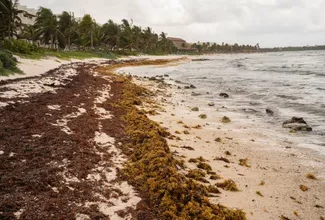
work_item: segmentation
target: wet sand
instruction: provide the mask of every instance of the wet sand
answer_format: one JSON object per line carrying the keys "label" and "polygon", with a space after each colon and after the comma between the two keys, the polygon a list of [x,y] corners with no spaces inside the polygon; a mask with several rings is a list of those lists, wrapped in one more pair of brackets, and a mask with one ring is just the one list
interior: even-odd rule
{"label": "wet sand", "polygon": [[[325,158],[313,152],[296,148],[292,143],[269,137],[267,133],[259,129],[259,125],[241,120],[241,116],[231,112],[216,103],[210,107],[208,103],[194,102],[188,90],[179,89],[177,84],[169,86],[159,80],[155,81],[139,78],[134,81],[139,85],[146,87],[157,94],[154,105],[148,103],[143,109],[154,110],[159,114],[150,115],[151,119],[159,123],[170,132],[180,138],[173,140],[168,140],[169,145],[175,157],[185,161],[186,169],[181,171],[185,174],[192,169],[197,169],[196,164],[188,162],[192,158],[203,157],[216,173],[223,178],[219,180],[212,180],[207,176],[208,184],[220,183],[228,179],[234,180],[239,189],[238,193],[223,190],[219,197],[209,199],[216,203],[235,208],[243,209],[247,214],[247,219],[279,219],[283,217],[290,219],[321,219],[325,214],[325,180],[322,175]],[[221,121],[224,116],[230,117],[231,123],[225,123]],[[307,174],[315,174],[317,180],[307,178]],[[199,114],[207,114],[207,119],[200,119]],[[307,186],[308,190],[303,192],[300,187],[302,185]],[[244,166],[239,164],[240,160],[248,162]],[[192,111],[192,107],[198,107],[199,111]],[[168,77],[163,77],[167,82],[171,82]],[[203,129],[195,129],[198,124]]]}

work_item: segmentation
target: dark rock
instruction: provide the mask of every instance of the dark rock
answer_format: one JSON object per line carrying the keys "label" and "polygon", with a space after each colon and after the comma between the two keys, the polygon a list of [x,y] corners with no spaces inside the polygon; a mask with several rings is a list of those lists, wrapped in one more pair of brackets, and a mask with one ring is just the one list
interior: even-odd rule
{"label": "dark rock", "polygon": [[272,110],[268,109],[266,109],[266,113],[271,116],[275,115],[274,114],[274,112]]}
{"label": "dark rock", "polygon": [[154,81],[158,79],[155,77],[150,77],[149,80]]}
{"label": "dark rock", "polygon": [[209,61],[211,59],[202,58],[200,59],[192,59],[192,61]]}
{"label": "dark rock", "polygon": [[288,120],[283,123],[283,128],[289,128],[293,130],[294,131],[312,131],[312,129],[306,122],[303,118],[295,117],[294,117],[290,120]]}
{"label": "dark rock", "polygon": [[191,86],[184,86],[184,89],[195,89],[197,88],[193,85],[189,85]]}
{"label": "dark rock", "polygon": [[225,98],[229,98],[229,95],[226,93],[220,93],[219,96]]}
{"label": "dark rock", "polygon": [[211,106],[211,107],[215,106],[215,104],[211,102],[207,104],[209,105],[207,106]]}
{"label": "dark rock", "polygon": [[192,92],[191,96],[200,96],[201,94],[200,93]]}
{"label": "dark rock", "polygon": [[167,74],[165,74],[164,77],[169,77],[169,75]]}

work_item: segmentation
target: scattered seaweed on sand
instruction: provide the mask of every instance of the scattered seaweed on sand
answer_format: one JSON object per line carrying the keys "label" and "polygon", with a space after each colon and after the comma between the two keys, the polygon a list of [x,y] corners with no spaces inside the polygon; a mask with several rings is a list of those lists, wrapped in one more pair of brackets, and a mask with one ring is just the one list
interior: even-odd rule
{"label": "scattered seaweed on sand", "polygon": [[199,162],[197,166],[199,168],[207,171],[211,171],[212,169],[212,167],[208,164],[204,162]]}
{"label": "scattered seaweed on sand", "polygon": [[192,169],[194,170],[190,170],[186,175],[186,177],[193,179],[197,181],[205,183],[209,183],[210,182],[205,179],[206,173],[206,172],[200,169]]}
{"label": "scattered seaweed on sand", "polygon": [[182,121],[177,121],[177,124],[184,124],[184,122]]}
{"label": "scattered seaweed on sand", "polygon": [[249,168],[252,166],[248,165],[248,158],[244,158],[246,159],[241,159],[239,160],[239,164],[240,166],[244,166]]}
{"label": "scattered seaweed on sand", "polygon": [[299,213],[296,211],[293,212],[295,216],[299,217]]}
{"label": "scattered seaweed on sand", "polygon": [[197,125],[192,127],[194,129],[202,129],[202,126],[201,125]]}
{"label": "scattered seaweed on sand", "polygon": [[222,177],[216,174],[215,175],[211,175],[210,178],[212,180],[217,180],[222,179]]}
{"label": "scattered seaweed on sand", "polygon": [[265,185],[265,181],[261,181],[259,185],[262,186],[264,186]]}
{"label": "scattered seaweed on sand", "polygon": [[231,191],[235,192],[240,190],[237,187],[237,186],[233,180],[229,179],[221,183],[218,183],[216,184],[218,188],[219,187],[227,191]]}
{"label": "scattered seaweed on sand", "polygon": [[199,110],[199,108],[197,107],[195,107],[191,109],[191,111],[198,112]]}
{"label": "scattered seaweed on sand", "polygon": [[281,215],[280,219],[283,220],[291,220],[289,218],[282,215]]}
{"label": "scattered seaweed on sand", "polygon": [[187,130],[185,130],[182,132],[186,135],[189,135],[191,133]]}
{"label": "scattered seaweed on sand", "polygon": [[226,163],[230,163],[229,159],[222,157],[215,157],[214,160],[224,161]]}
{"label": "scattered seaweed on sand", "polygon": [[188,162],[191,163],[197,163],[199,161],[195,158],[190,158]]}
{"label": "scattered seaweed on sand", "polygon": [[304,185],[300,185],[300,189],[304,192],[308,190],[309,188],[308,187]]}
{"label": "scattered seaweed on sand", "polygon": [[308,179],[317,180],[317,178],[314,174],[308,173],[306,176]]}
{"label": "scattered seaweed on sand", "polygon": [[230,156],[232,155],[230,151],[225,151],[225,155]]}
{"label": "scattered seaweed on sand", "polygon": [[219,137],[215,139],[215,142],[221,143],[222,141],[223,140]]}
{"label": "scattered seaweed on sand", "polygon": [[207,119],[207,115],[205,114],[200,114],[198,117],[202,119]]}
{"label": "scattered seaweed on sand", "polygon": [[[181,173],[177,171],[176,162],[169,148],[165,139],[170,135],[159,124],[152,121],[145,115],[140,113],[136,106],[134,106],[134,102],[140,99],[146,91],[127,80],[123,80],[122,97],[115,104],[125,122],[124,129],[128,137],[122,140],[124,148],[128,149],[129,154],[129,159],[122,173],[125,179],[138,190],[143,199],[141,207],[146,207],[155,218],[160,219],[214,219],[221,220],[225,219],[242,220],[246,219],[244,211],[239,210],[230,209],[220,205],[211,203],[207,197],[209,196],[210,188],[186,177]],[[210,169],[203,165],[202,168]],[[147,219],[154,219],[151,216]]]}
{"label": "scattered seaweed on sand", "polygon": [[230,123],[231,121],[229,117],[225,116],[224,116],[221,121],[223,122],[221,123]]}
{"label": "scattered seaweed on sand", "polygon": [[256,194],[262,197],[264,197],[262,193],[260,191],[256,191]]}

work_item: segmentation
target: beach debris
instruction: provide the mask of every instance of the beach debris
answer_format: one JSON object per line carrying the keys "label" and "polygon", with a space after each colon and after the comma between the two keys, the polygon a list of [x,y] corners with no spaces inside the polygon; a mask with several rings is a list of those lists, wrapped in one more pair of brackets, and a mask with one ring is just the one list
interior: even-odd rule
{"label": "beach debris", "polygon": [[221,143],[222,141],[223,140],[219,137],[215,139],[215,142]]}
{"label": "beach debris", "polygon": [[201,58],[197,59],[192,59],[192,61],[209,61],[211,59],[204,58]]}
{"label": "beach debris", "polygon": [[214,103],[210,102],[209,104],[208,102],[208,106],[212,107],[216,105]]}
{"label": "beach debris", "polygon": [[219,175],[215,174],[214,174],[210,176],[210,179],[213,180],[218,180],[223,178]]}
{"label": "beach debris", "polygon": [[227,158],[221,157],[215,157],[214,160],[224,161],[226,163],[230,163],[230,162]]}
{"label": "beach debris", "polygon": [[209,185],[208,187],[208,191],[211,193],[217,194],[221,193],[216,186]]}
{"label": "beach debris", "polygon": [[220,93],[219,96],[225,98],[229,98],[229,95],[226,93]]}
{"label": "beach debris", "polygon": [[299,217],[299,213],[296,211],[293,212],[295,216]]}
{"label": "beach debris", "polygon": [[192,127],[194,129],[202,129],[202,126],[201,125],[197,125]]}
{"label": "beach debris", "polygon": [[232,155],[230,151],[225,151],[225,155],[230,156]]}
{"label": "beach debris", "polygon": [[235,192],[240,190],[237,187],[237,186],[233,180],[229,179],[221,183],[217,183],[216,186],[221,188],[227,191],[231,191]]}
{"label": "beach debris", "polygon": [[185,130],[182,132],[186,135],[189,135],[191,133],[187,130]]}
{"label": "beach debris", "polygon": [[222,119],[222,123],[230,123],[231,122],[230,118],[229,118],[226,116],[225,115]]}
{"label": "beach debris", "polygon": [[201,94],[202,93],[193,92],[192,91],[191,96],[200,96]]}
{"label": "beach debris", "polygon": [[175,134],[181,134],[181,132],[179,131],[175,131]]}
{"label": "beach debris", "polygon": [[304,185],[300,185],[300,189],[304,192],[308,190],[309,188],[308,187]]}
{"label": "beach debris", "polygon": [[199,110],[199,108],[198,107],[194,107],[190,110],[193,111],[194,111],[198,112]]}
{"label": "beach debris", "polygon": [[294,117],[291,119],[286,121],[282,124],[283,128],[290,128],[291,130],[298,131],[312,131],[312,129],[306,122],[303,118],[295,117]]}
{"label": "beach debris", "polygon": [[256,191],[256,194],[262,197],[264,197],[262,193],[260,191]]}
{"label": "beach debris", "polygon": [[207,119],[207,115],[205,114],[200,114],[198,117],[202,119]]}
{"label": "beach debris", "polygon": [[196,89],[196,86],[195,86],[191,84],[192,85],[186,86],[184,86],[184,89]]}
{"label": "beach debris", "polygon": [[196,166],[199,168],[207,171],[211,171],[212,169],[212,167],[208,164],[204,162],[198,162],[200,163]]}
{"label": "beach debris", "polygon": [[267,115],[272,116],[274,115],[274,112],[270,109],[266,109],[266,111]]}
{"label": "beach debris", "polygon": [[190,170],[185,176],[192,179],[205,183],[209,183],[209,181],[207,181],[204,177],[206,176],[206,172],[200,169],[192,169],[194,170]]}
{"label": "beach debris", "polygon": [[259,185],[262,186],[264,186],[265,185],[265,181],[261,181]]}
{"label": "beach debris", "polygon": [[313,206],[316,208],[324,208],[324,206],[318,205]]}
{"label": "beach debris", "polygon": [[246,159],[241,159],[239,160],[239,164],[240,166],[244,166],[249,168],[252,166],[248,165],[248,158],[244,158]]}
{"label": "beach debris", "polygon": [[190,158],[188,162],[191,163],[197,163],[199,161],[195,158],[191,158],[191,160]]}
{"label": "beach debris", "polygon": [[196,150],[192,147],[188,146],[181,146],[183,147],[179,147],[181,148],[193,151]]}
{"label": "beach debris", "polygon": [[317,180],[317,178],[314,174],[308,173],[306,176],[308,179]]}
{"label": "beach debris", "polygon": [[177,124],[184,124],[184,122],[180,120],[181,121],[177,121]]}
{"label": "beach debris", "polygon": [[292,220],[290,219],[289,218],[282,215],[281,216],[281,220]]}
{"label": "beach debris", "polygon": [[168,74],[164,74],[164,77],[169,77],[169,75]]}

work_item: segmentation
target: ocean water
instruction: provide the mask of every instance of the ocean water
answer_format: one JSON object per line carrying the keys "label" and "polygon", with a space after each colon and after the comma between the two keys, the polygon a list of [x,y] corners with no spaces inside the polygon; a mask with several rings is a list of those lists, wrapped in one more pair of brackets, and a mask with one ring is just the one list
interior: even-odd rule
{"label": "ocean water", "polygon": [[[201,58],[207,58],[207,61],[194,61],[177,66],[173,66],[162,68],[143,67],[135,68],[126,68],[122,71],[142,76],[154,76],[164,74],[168,74],[173,81],[178,80],[186,84],[193,84],[198,88],[194,91],[203,94],[197,97],[198,101],[214,102],[219,105],[226,106],[228,110],[247,115],[257,121],[265,124],[265,127],[273,131],[273,135],[286,138],[290,141],[295,141],[299,146],[316,150],[325,156],[325,51],[306,51],[302,52],[285,52],[254,54],[234,54],[206,56]],[[303,117],[308,124],[313,128],[313,131],[307,133],[289,134],[288,129],[283,129],[281,124],[285,121],[292,118],[294,116]],[[229,94],[230,99],[225,99],[218,96],[222,92]],[[267,107],[274,112],[274,116],[269,116],[266,112]]]}

